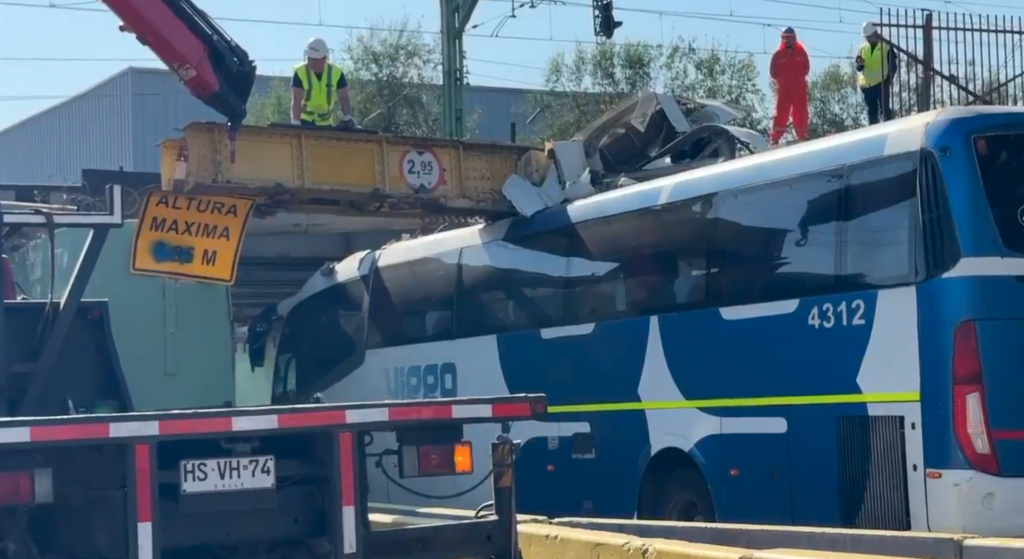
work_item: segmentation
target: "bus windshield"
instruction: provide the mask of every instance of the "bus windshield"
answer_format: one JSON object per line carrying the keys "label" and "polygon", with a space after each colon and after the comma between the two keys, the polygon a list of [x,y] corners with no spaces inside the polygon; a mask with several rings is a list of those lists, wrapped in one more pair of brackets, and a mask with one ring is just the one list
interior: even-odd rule
{"label": "bus windshield", "polygon": [[362,363],[365,346],[365,323],[363,311],[366,289],[360,276],[337,284],[316,293],[297,304],[285,317],[277,347],[273,391],[275,403],[293,402],[296,398],[305,399],[339,381]]}
{"label": "bus windshield", "polygon": [[1016,253],[1024,254],[1024,183],[1021,179],[1024,174],[1024,134],[995,134],[975,137],[975,151],[980,175],[986,195],[1000,239],[1006,249]]}

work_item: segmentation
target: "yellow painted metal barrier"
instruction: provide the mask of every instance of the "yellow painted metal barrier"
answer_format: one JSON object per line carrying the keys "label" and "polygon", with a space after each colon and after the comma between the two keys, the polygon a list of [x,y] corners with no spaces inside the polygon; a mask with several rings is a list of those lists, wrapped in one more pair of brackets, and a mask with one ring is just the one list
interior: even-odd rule
{"label": "yellow painted metal barrier", "polygon": [[[520,520],[518,537],[523,559],[747,559],[750,550],[664,540],[645,540],[620,534],[570,528],[546,524],[543,519],[529,520]],[[463,520],[473,515],[451,514],[447,511],[437,516],[406,516],[383,513],[371,513],[370,518],[374,531],[413,525],[424,525],[449,520]]]}
{"label": "yellow painted metal barrier", "polygon": [[543,524],[520,524],[518,537],[523,559],[733,559],[747,559],[751,552],[744,549],[666,540],[646,540],[620,534],[577,529]]}
{"label": "yellow painted metal barrier", "polygon": [[[627,534],[561,526],[544,519],[530,517],[520,519],[518,536],[522,559],[937,559],[928,555],[899,556],[788,548],[754,549],[658,538],[642,538]],[[435,509],[435,514],[415,514],[411,516],[378,512],[371,513],[370,518],[374,531],[413,525],[423,525],[454,520],[464,520],[473,514],[469,511],[453,511],[445,509]],[[992,559],[1003,559],[1001,556],[986,556]],[[962,559],[976,559],[965,554]]]}
{"label": "yellow painted metal barrier", "polygon": [[966,541],[964,545],[962,559],[1020,559],[1024,558],[1024,539],[1016,538],[979,538]]}
{"label": "yellow painted metal barrier", "polygon": [[743,559],[909,559],[902,557],[895,557],[887,555],[877,555],[828,551],[823,551],[799,549],[774,549],[770,550],[750,551]]}
{"label": "yellow painted metal barrier", "polygon": [[183,137],[165,140],[161,145],[161,176],[163,189],[186,193],[252,196],[259,199],[264,209],[384,217],[419,217],[443,212],[448,215],[511,215],[514,211],[501,194],[501,187],[531,148],[510,144],[464,142],[449,140],[401,137],[377,133],[322,130],[289,126],[243,127],[237,133],[233,163],[226,128],[222,123],[193,123],[185,126]]}
{"label": "yellow painted metal barrier", "polygon": [[[1024,559],[1024,539],[1004,539],[982,538],[975,535],[857,530],[804,527],[743,525],[561,518],[549,520],[542,517],[519,515],[519,539],[524,559],[649,559],[666,557],[686,559]],[[375,529],[467,519],[473,516],[473,511],[438,508],[423,508],[376,504],[371,506],[371,521]]]}
{"label": "yellow painted metal barrier", "polygon": [[820,552],[841,552],[893,557],[905,557],[925,559],[960,559],[964,542],[977,537],[973,535],[814,527],[647,521],[585,518],[560,518],[549,521],[554,524],[583,529],[613,532],[639,537],[678,540],[759,550],[780,549],[799,549]]}

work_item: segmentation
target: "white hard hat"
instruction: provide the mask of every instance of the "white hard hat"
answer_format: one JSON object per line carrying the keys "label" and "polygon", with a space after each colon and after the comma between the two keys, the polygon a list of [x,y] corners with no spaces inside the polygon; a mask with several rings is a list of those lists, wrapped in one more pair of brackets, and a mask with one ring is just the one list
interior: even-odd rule
{"label": "white hard hat", "polygon": [[320,38],[312,38],[308,43],[305,50],[305,56],[309,58],[319,59],[328,57],[329,50],[325,41]]}
{"label": "white hard hat", "polygon": [[874,23],[870,22],[865,22],[862,27],[862,34],[864,37],[868,37],[878,32],[878,28]]}

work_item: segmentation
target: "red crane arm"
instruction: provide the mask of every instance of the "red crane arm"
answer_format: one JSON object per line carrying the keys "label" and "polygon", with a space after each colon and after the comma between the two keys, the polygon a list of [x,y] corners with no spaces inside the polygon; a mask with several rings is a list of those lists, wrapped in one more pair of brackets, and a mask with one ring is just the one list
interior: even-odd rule
{"label": "red crane arm", "polygon": [[204,12],[190,0],[102,0],[123,23],[120,30],[136,34],[138,41],[151,50],[166,66],[177,74],[193,96],[228,119],[229,125],[235,130],[247,116],[246,106],[256,78],[256,67],[246,51],[240,46]]}

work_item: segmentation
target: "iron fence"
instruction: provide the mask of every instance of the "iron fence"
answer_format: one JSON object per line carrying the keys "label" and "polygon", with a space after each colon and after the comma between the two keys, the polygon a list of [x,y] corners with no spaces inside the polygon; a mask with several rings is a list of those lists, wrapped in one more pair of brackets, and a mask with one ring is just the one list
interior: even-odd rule
{"label": "iron fence", "polygon": [[899,53],[900,64],[893,81],[893,108],[897,117],[947,106],[977,104],[1024,105],[1024,17],[1016,16],[949,13],[927,10],[881,8],[878,22],[886,39]]}

